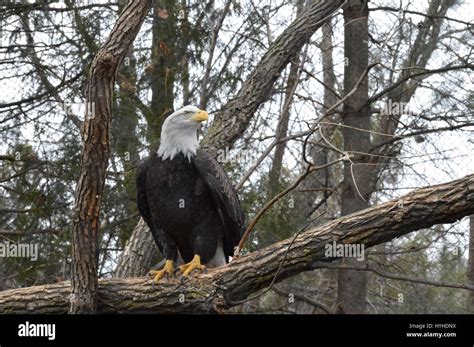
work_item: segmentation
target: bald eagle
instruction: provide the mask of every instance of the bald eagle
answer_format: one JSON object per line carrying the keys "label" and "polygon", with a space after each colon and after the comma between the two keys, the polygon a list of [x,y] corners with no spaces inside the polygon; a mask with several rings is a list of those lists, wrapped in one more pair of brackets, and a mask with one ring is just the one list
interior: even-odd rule
{"label": "bald eagle", "polygon": [[178,267],[184,277],[196,270],[204,271],[207,267],[221,266],[227,263],[242,235],[244,228],[244,216],[236,192],[226,176],[224,170],[210,154],[199,148],[197,132],[202,122],[208,120],[208,113],[193,106],[187,106],[169,115],[163,123],[158,151],[142,162],[138,170],[137,181],[137,200],[139,212],[149,227],[156,243],[166,260],[163,269],[151,271],[156,283],[165,275],[172,275],[175,271],[174,265],[180,255],[185,264]]}

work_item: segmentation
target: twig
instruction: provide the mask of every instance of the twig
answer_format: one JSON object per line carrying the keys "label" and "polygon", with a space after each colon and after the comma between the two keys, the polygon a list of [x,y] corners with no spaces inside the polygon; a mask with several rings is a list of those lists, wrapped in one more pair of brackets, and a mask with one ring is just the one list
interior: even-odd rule
{"label": "twig", "polygon": [[[278,140],[276,139],[269,145],[256,162],[246,173],[236,186],[235,190],[239,191],[247,180],[260,164],[268,155],[271,151],[278,143],[290,140],[298,137],[311,135],[313,133],[318,130],[319,124],[330,123],[326,122],[317,122],[310,130],[306,131],[290,136]],[[347,98],[351,96],[358,88],[370,70],[370,69],[379,64],[379,62],[375,62],[367,67],[363,74],[360,77],[353,89],[342,98],[336,103],[330,107],[320,119],[322,120],[334,112],[341,104],[345,102]]]}
{"label": "twig", "polygon": [[397,280],[417,283],[421,284],[460,289],[474,291],[474,286],[466,284],[454,283],[424,279],[405,276],[400,275],[381,271],[381,270],[373,268],[366,264],[366,266],[361,268],[348,266],[339,266],[325,263],[317,262],[310,267],[313,269],[318,269],[322,268],[333,269],[354,270],[359,271],[367,271],[372,272],[382,277]]}
{"label": "twig", "polygon": [[209,56],[206,65],[205,72],[201,82],[200,99],[199,107],[203,110],[206,106],[208,97],[208,92],[207,88],[210,75],[212,67],[213,59],[218,38],[219,32],[227,15],[229,11],[232,0],[227,0],[222,13],[216,25],[212,31],[211,40],[209,50]]}
{"label": "twig", "polygon": [[474,64],[466,64],[462,65],[446,66],[445,67],[434,69],[418,68],[423,71],[416,73],[410,75],[403,78],[380,92],[369,98],[366,104],[368,105],[381,98],[381,97],[405,82],[406,81],[413,78],[429,74],[433,74],[446,72],[454,70],[465,69],[469,69],[474,70]]}
{"label": "twig", "polygon": [[238,256],[243,246],[249,235],[255,226],[267,210],[272,207],[275,203],[294,189],[311,173],[318,170],[323,169],[330,166],[342,161],[347,160],[347,155],[338,159],[320,166],[316,166],[312,165],[307,167],[305,172],[301,175],[298,178],[292,185],[279,193],[268,202],[257,214],[247,228],[242,237],[236,249],[234,256]]}
{"label": "twig", "polygon": [[245,174],[234,188],[238,191],[243,187],[244,183],[248,180],[251,175],[265,158],[269,155],[272,150],[277,144],[311,134],[311,130],[306,131],[287,136],[287,137],[276,139],[270,144],[260,156],[257,160]]}
{"label": "twig", "polygon": [[285,261],[289,251],[297,238],[312,222],[324,214],[327,211],[323,211],[323,212],[313,219],[306,223],[303,227],[298,230],[288,246],[285,252],[281,261],[280,262],[276,272],[271,282],[268,287],[261,292],[255,295],[243,300],[236,301],[230,302],[230,305],[239,305],[244,303],[255,299],[265,294],[271,290],[283,266],[284,261]]}
{"label": "twig", "polygon": [[296,293],[288,292],[284,291],[276,286],[275,287],[271,289],[278,294],[285,296],[287,296],[291,294],[297,299],[301,301],[305,302],[313,306],[322,310],[328,314],[334,314],[328,306],[322,303],[316,301],[304,295]]}

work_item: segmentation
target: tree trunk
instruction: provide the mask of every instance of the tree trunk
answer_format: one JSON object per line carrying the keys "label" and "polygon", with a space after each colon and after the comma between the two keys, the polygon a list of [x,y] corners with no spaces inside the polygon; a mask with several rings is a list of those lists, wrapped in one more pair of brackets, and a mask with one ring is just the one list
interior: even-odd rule
{"label": "tree trunk", "polygon": [[[276,140],[284,138],[287,134],[290,115],[291,105],[293,98],[294,90],[298,82],[298,72],[299,68],[298,63],[299,59],[295,59],[295,62],[292,61],[286,87],[285,98],[283,109],[279,119],[276,131]],[[281,142],[276,145],[271,168],[268,175],[267,200],[269,201],[279,190],[279,183],[283,161],[283,158],[286,147],[286,142]]]}
{"label": "tree trunk", "polygon": [[[368,80],[366,72],[368,65],[368,10],[367,1],[361,0],[349,0],[344,9],[344,19],[345,27],[344,48],[345,56],[349,63],[345,65],[344,78],[344,91],[346,95],[356,86],[362,75],[366,76],[355,92],[344,102],[343,115],[343,124],[347,126],[342,129],[344,144],[344,150],[353,156],[352,162],[344,162],[344,176],[342,185],[341,204],[341,215],[347,215],[368,207],[373,185],[371,181],[371,169],[369,165],[363,165],[369,162],[369,157],[361,153],[370,153],[370,132],[359,130],[370,130],[370,110],[367,104],[368,96]],[[367,273],[363,271],[340,270],[338,276],[338,289],[336,305],[336,313],[365,313],[367,284]],[[367,259],[360,261],[354,258],[343,258],[342,263],[350,267],[365,267]]]}
{"label": "tree trunk", "polygon": [[[176,0],[160,0],[154,7],[152,29],[152,60],[147,69],[150,79],[152,95],[150,108],[151,112],[145,115],[147,123],[147,130],[146,135],[150,151],[154,152],[157,150],[161,133],[161,127],[167,115],[173,110],[174,98],[174,85],[176,73],[178,69],[178,59],[184,52],[178,52],[177,38],[178,26],[177,28],[176,7]],[[162,15],[166,9],[167,16]]]}
{"label": "tree trunk", "polygon": [[[111,147],[112,155],[117,157],[122,165],[123,171],[123,180],[118,182],[115,190],[123,190],[127,195],[127,199],[123,202],[124,208],[124,217],[138,214],[138,209],[135,200],[136,195],[135,170],[140,161],[139,153],[141,144],[137,132],[139,121],[137,106],[133,96],[136,91],[136,82],[137,78],[136,69],[136,59],[133,53],[133,45],[127,53],[124,62],[119,68],[117,82],[119,86],[118,92],[114,102],[112,112],[114,116],[111,123]],[[113,232],[114,236],[119,238],[119,244],[122,245],[127,241],[138,219],[139,218],[132,218],[121,224],[117,232]],[[108,252],[104,252],[99,271],[108,260]],[[117,172],[115,164],[111,167]]]}
{"label": "tree trunk", "polygon": [[[431,0],[427,12],[429,16],[425,17],[413,44],[402,65],[405,68],[412,68],[403,70],[397,81],[402,81],[408,76],[426,67],[431,55],[437,47],[441,24],[447,11],[455,4],[456,0]],[[355,180],[360,191],[367,202],[376,185],[376,178],[380,176],[380,171],[385,169],[384,165],[353,166],[354,178],[350,170],[350,165],[346,163],[345,167],[341,210],[342,214],[349,213],[361,208],[368,206],[353,190],[354,186],[348,191],[346,183]],[[367,279],[367,273],[360,271],[339,271],[338,296],[336,311],[342,313],[363,313],[364,311],[358,308],[365,307],[365,302]],[[386,99],[394,104],[408,103],[418,87],[418,82],[425,77],[409,80],[390,91]],[[369,133],[345,128],[343,132],[345,143],[347,139],[346,134],[355,137],[365,137],[364,144],[360,148],[355,145],[353,149],[365,153],[374,152],[385,156],[394,155],[390,147],[378,148],[370,145],[370,137]],[[368,38],[366,28],[349,38],[345,35],[345,49],[347,44],[353,47],[354,54],[360,56],[362,48],[366,53]],[[394,134],[397,130],[401,114],[385,115],[380,118],[378,131],[381,133]],[[367,113],[365,120],[361,122],[343,122],[348,125],[364,129],[370,129],[370,110],[359,110]],[[367,157],[361,157],[360,162],[369,162],[373,164],[386,159],[382,156],[378,157]],[[362,263],[350,258],[342,261],[350,267],[366,266]],[[345,71],[354,69],[354,63],[351,54],[346,51],[345,55],[350,62]],[[381,136],[374,136],[374,143],[385,141],[391,137]],[[354,0],[350,5],[360,6],[363,1]],[[356,23],[351,23],[351,27],[360,26],[362,22],[358,19]],[[358,94],[361,89],[349,99],[345,106]],[[345,26],[346,33],[352,30],[349,26]],[[359,66],[359,72],[367,67]],[[344,193],[349,192],[348,200]],[[366,12],[365,8],[363,16],[367,16]],[[342,303],[346,301],[346,309]],[[351,16],[354,21],[357,16]],[[348,21],[351,17],[348,12]],[[350,194],[356,194],[354,198]],[[357,201],[361,205],[357,207]],[[365,92],[363,98],[367,97]],[[362,100],[360,96],[357,100]],[[345,84],[346,91],[352,88],[347,89]],[[355,47],[359,44],[359,48]]]}
{"label": "tree trunk", "polygon": [[[227,265],[189,279],[183,284],[178,280],[152,285],[151,281],[143,278],[100,280],[99,285],[99,297],[98,313],[163,313],[220,312],[224,309],[240,304],[239,300],[268,286],[274,278],[281,264],[281,270],[276,278],[277,282],[301,272],[320,267],[335,259],[326,257],[326,244],[334,242],[345,244],[362,243],[369,247],[386,242],[411,232],[437,224],[451,223],[474,213],[474,174],[458,180],[440,185],[427,187],[416,190],[398,199],[342,217],[319,227],[303,232],[296,237],[279,242],[258,251],[236,259]],[[68,310],[69,281],[56,284],[8,290],[0,293],[0,314],[13,313],[64,313]],[[474,290],[474,287],[463,285],[464,289]]]}
{"label": "tree trunk", "polygon": [[[335,91],[337,87],[337,81],[334,70],[333,51],[333,31],[332,20],[330,20],[322,26],[322,39],[320,44],[320,48],[322,57],[323,79],[323,107],[324,113],[338,101]],[[339,205],[339,199],[337,194],[330,194],[329,190],[325,190],[321,193],[317,193],[308,192],[305,206],[308,206],[308,210],[304,212],[304,218],[311,219],[316,214],[323,210],[327,211],[322,217],[315,220],[314,225],[319,225],[338,216],[340,211]],[[336,288],[338,271],[333,269],[323,269],[312,273],[314,279],[312,285],[321,289],[321,293],[326,293],[312,298],[319,302],[323,301],[330,303],[335,303],[337,292]],[[332,189],[337,186],[341,176],[335,173],[338,172],[336,167],[327,167],[322,170],[318,170],[308,177],[306,184],[308,188],[315,188]],[[313,162],[318,166],[322,166],[334,160],[334,152],[325,147],[315,147],[310,151]],[[321,130],[327,139],[333,139],[334,128],[323,127]],[[329,121],[337,124],[340,120],[340,114],[336,113],[328,117]],[[314,134],[314,143],[321,143],[322,139],[319,133]],[[326,201],[322,204],[321,205],[321,201]]]}
{"label": "tree trunk", "polygon": [[[293,96],[298,83],[300,64],[304,64],[300,59],[300,54],[297,54],[291,63],[286,85],[285,98],[279,120],[278,121],[275,137],[276,140],[286,137],[291,113],[291,105],[293,101]],[[268,182],[266,198],[268,202],[274,196],[276,195],[279,190],[279,183],[283,161],[284,154],[286,147],[286,142],[281,142],[276,145],[272,164],[268,176]],[[297,15],[299,16],[303,11],[304,5],[301,0],[297,4]]]}
{"label": "tree trunk", "polygon": [[86,110],[82,133],[84,143],[81,161],[81,169],[76,192],[74,215],[72,271],[70,313],[94,313],[96,309],[97,277],[99,218],[100,205],[105,179],[105,175],[109,152],[112,95],[117,70],[140,28],[143,21],[152,3],[151,0],[138,2],[132,1],[128,2],[111,32],[109,37],[92,62],[86,93]]}
{"label": "tree trunk", "polygon": [[[339,202],[337,196],[330,197],[329,190],[337,186],[340,179],[339,174],[335,174],[335,167],[326,167],[325,169],[314,172],[302,183],[302,187],[306,191],[303,198],[304,206],[301,223],[305,223],[319,209],[323,209],[328,212],[323,216],[332,219],[339,214]],[[322,27],[322,39],[320,45],[323,73],[323,115],[332,106],[337,102],[337,97],[334,93],[337,86],[333,58],[332,22],[330,18]],[[334,161],[335,154],[325,146],[310,146],[309,152],[313,162],[318,166],[323,166],[328,163]],[[334,128],[323,127],[321,130],[327,139],[332,139]],[[336,113],[328,116],[329,122],[338,123],[340,120],[340,115]],[[315,132],[312,142],[325,144],[318,132]],[[322,224],[319,217],[314,223]],[[321,200],[326,202],[320,206]],[[322,188],[323,192],[317,191]]]}
{"label": "tree trunk", "polygon": [[[467,284],[474,286],[474,215],[471,215],[469,221],[470,221],[469,234],[469,247],[468,254],[467,275]],[[469,313],[474,313],[474,291],[470,291],[468,301]]]}
{"label": "tree trunk", "polygon": [[[225,149],[226,147],[231,148],[234,143],[245,131],[253,115],[260,105],[266,101],[266,97],[270,93],[274,83],[279,76],[281,72],[316,30],[324,23],[327,18],[341,6],[343,0],[316,1],[283,32],[271,45],[268,51],[262,58],[235,97],[226,104],[219,112],[207,135],[203,141],[204,147]],[[147,228],[135,228],[133,238],[146,238]],[[140,253],[139,249],[134,249],[132,244],[128,254]],[[144,269],[133,269],[131,273],[141,273]],[[129,263],[124,254],[122,264]],[[149,253],[153,258],[156,254]],[[117,274],[122,270],[116,269]],[[152,261],[145,261],[146,264]]]}
{"label": "tree trunk", "polygon": [[160,258],[158,249],[150,231],[143,219],[140,220],[134,229],[141,229],[139,232],[135,230],[132,234],[118,260],[114,276],[123,278],[126,277],[136,277],[145,275],[148,269],[150,269]]}

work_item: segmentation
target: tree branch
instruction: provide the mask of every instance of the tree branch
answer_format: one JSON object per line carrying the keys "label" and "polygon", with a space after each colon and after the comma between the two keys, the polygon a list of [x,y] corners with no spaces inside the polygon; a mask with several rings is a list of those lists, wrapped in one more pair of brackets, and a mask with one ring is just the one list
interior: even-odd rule
{"label": "tree branch", "polygon": [[346,2],[342,0],[320,1],[314,1],[309,8],[296,18],[272,44],[244,83],[234,99],[230,100],[218,114],[203,142],[205,147],[223,148],[230,147],[241,135],[246,129],[252,117],[260,105],[268,99],[275,82],[289,62],[294,58],[316,30],[323,25],[325,21]]}
{"label": "tree branch", "polygon": [[94,313],[96,306],[97,278],[97,251],[100,222],[99,215],[110,149],[111,104],[117,70],[125,57],[130,46],[133,42],[152,4],[152,0],[145,1],[128,1],[107,40],[95,57],[90,68],[90,74],[86,94],[86,111],[82,131],[82,135],[84,143],[82,152],[80,173],[76,191],[74,211],[73,250],[72,264],[71,313]]}
{"label": "tree branch", "polygon": [[376,101],[386,94],[397,88],[404,83],[409,80],[417,77],[434,74],[438,74],[447,72],[455,70],[468,69],[474,70],[474,64],[463,64],[459,65],[446,66],[441,68],[435,69],[424,69],[418,67],[414,67],[414,69],[421,70],[420,72],[414,73],[407,76],[399,80],[385,89],[379,92],[373,96],[368,100],[368,105]]}
{"label": "tree branch", "polygon": [[382,270],[376,268],[370,267],[368,263],[363,267],[359,267],[347,266],[343,265],[341,266],[330,264],[313,264],[314,268],[317,269],[325,268],[326,269],[332,269],[361,271],[365,271],[372,272],[381,277],[401,281],[416,283],[441,287],[460,289],[474,291],[474,286],[467,284],[456,283],[441,281],[431,280],[422,278],[418,278],[406,276],[399,274],[386,272]]}
{"label": "tree branch", "polygon": [[288,298],[290,294],[292,295],[298,300],[302,301],[322,310],[327,314],[333,314],[333,310],[330,307],[307,296],[302,294],[286,291],[277,287],[275,287],[271,289],[278,294],[279,294]]}
{"label": "tree branch", "polygon": [[[228,308],[235,302],[268,286],[272,281],[282,258],[286,253],[286,258],[277,281],[317,267],[318,262],[327,263],[335,259],[325,257],[325,245],[334,241],[343,244],[353,244],[362,243],[369,247],[385,242],[417,230],[441,223],[451,223],[463,217],[474,213],[474,174],[461,179],[444,184],[422,188],[394,200],[340,218],[302,233],[295,239],[292,247],[288,249],[291,238],[274,244],[256,252],[243,256],[227,265],[189,279],[185,283],[175,280],[154,285],[146,278],[112,279],[99,280],[98,297],[98,313],[175,313],[218,312]],[[0,292],[0,314],[11,313],[66,313],[69,305],[70,282],[63,282],[55,284],[16,289]]]}

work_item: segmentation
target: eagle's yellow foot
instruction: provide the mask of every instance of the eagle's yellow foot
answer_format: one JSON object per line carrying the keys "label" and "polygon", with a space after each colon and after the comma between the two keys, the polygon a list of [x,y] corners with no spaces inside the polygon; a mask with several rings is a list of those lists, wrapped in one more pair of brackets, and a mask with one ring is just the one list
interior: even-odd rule
{"label": "eagle's yellow foot", "polygon": [[201,271],[206,271],[206,267],[205,266],[201,264],[201,260],[199,255],[195,255],[193,259],[189,263],[179,266],[179,269],[183,276],[187,277],[192,271],[197,270]]}
{"label": "eagle's yellow foot", "polygon": [[173,260],[166,260],[164,267],[160,270],[152,270],[149,272],[149,276],[154,276],[153,283],[158,283],[165,275],[169,278],[170,274],[172,277],[174,274]]}

